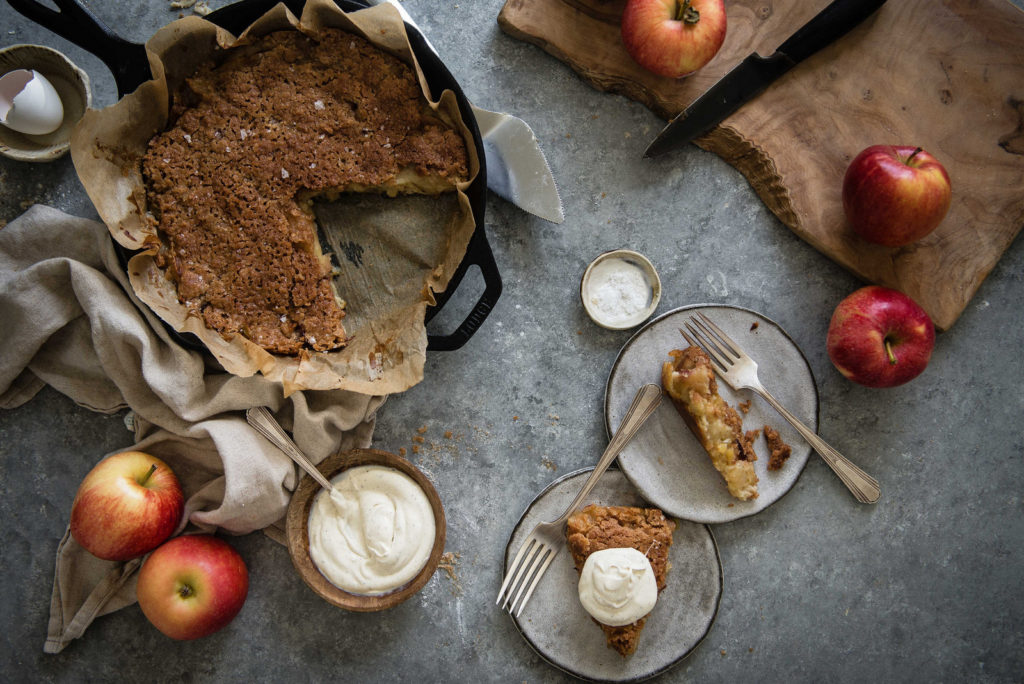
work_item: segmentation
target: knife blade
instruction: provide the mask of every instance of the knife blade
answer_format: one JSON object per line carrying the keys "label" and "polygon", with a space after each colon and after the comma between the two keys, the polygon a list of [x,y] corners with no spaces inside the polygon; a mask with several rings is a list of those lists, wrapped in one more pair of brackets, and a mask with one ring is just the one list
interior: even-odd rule
{"label": "knife blade", "polygon": [[509,114],[492,112],[473,105],[472,108],[482,136],[487,167],[487,183],[490,190],[528,212],[554,223],[562,223],[564,219],[561,199],[545,157],[531,128],[522,120]]}
{"label": "knife blade", "polygon": [[[487,174],[487,185],[490,190],[524,210],[550,222],[559,223],[564,222],[563,206],[552,172],[532,130],[523,120],[508,114],[489,111],[471,104],[483,141]],[[408,25],[419,28],[403,6],[395,0],[363,0],[372,6],[386,1],[394,6]],[[431,50],[438,53],[424,33],[424,41]]]}
{"label": "knife blade", "polygon": [[653,157],[670,151],[706,134],[722,121],[766,89],[772,83],[803,60],[839,39],[875,12],[886,0],[835,0],[795,32],[770,57],[762,57],[755,52],[748,56],[669,123],[645,150],[644,157]]}

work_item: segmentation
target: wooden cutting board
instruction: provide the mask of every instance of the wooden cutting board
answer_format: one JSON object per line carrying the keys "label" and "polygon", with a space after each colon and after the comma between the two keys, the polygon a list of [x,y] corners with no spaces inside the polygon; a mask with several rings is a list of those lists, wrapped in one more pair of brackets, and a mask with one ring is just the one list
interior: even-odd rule
{"label": "wooden cutting board", "polygon": [[[804,240],[866,281],[900,289],[922,304],[940,330],[949,329],[1024,224],[1024,13],[1005,0],[889,0],[878,12],[839,41],[804,61],[696,144],[715,153],[742,172],[771,211]],[[827,4],[828,0],[726,0],[729,28],[723,48],[705,68],[685,79],[673,80],[648,73],[633,63],[622,46],[618,25],[625,0],[507,0],[497,22],[506,33],[535,44],[571,66],[594,87],[638,100],[666,119],[677,114],[752,51],[767,55]],[[841,184],[847,165],[858,152],[872,144],[919,145],[943,161],[952,180],[953,196],[950,212],[937,230],[917,243],[901,248],[884,248],[863,241],[848,228],[841,207]]]}

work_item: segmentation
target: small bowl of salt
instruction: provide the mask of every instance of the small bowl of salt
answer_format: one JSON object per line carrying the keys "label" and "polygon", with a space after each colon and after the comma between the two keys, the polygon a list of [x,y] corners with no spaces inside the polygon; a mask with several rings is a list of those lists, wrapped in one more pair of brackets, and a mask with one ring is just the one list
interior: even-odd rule
{"label": "small bowl of salt", "polygon": [[641,324],[653,314],[660,300],[661,286],[659,277],[651,261],[640,253],[625,249],[618,249],[601,254],[589,264],[582,277],[580,291],[583,306],[590,318],[599,326],[613,330],[626,330]]}

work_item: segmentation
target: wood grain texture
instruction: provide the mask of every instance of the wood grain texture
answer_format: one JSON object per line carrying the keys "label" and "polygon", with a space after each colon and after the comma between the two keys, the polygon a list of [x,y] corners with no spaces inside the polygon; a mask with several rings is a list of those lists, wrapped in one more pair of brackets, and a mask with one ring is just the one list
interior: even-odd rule
{"label": "wood grain texture", "polygon": [[[900,289],[919,301],[942,331],[951,326],[1024,224],[1024,13],[1005,0],[889,0],[877,13],[833,45],[810,57],[696,143],[715,153],[742,172],[769,209],[801,238],[866,281]],[[827,0],[738,0],[727,3],[729,28],[723,49],[704,69],[685,79],[673,80],[650,74],[633,63],[622,46],[618,23],[625,0],[508,0],[497,19],[504,32],[539,46],[566,63],[594,87],[638,100],[666,119],[677,114],[752,51],[767,55],[827,4]],[[950,175],[954,192],[950,213],[934,233],[905,248],[886,248],[870,244],[852,234],[841,209],[841,186],[846,167],[857,153],[871,144],[919,145],[941,159]]]}

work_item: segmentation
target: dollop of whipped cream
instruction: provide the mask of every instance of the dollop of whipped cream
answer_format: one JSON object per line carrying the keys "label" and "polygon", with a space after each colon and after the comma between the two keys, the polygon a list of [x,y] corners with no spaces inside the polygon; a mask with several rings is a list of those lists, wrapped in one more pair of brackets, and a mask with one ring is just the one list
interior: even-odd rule
{"label": "dollop of whipped cream", "polygon": [[310,556],[321,573],[339,588],[354,594],[379,595],[399,588],[414,578],[429,558],[435,539],[435,521],[429,499],[412,478],[393,468],[369,465],[347,469],[332,481],[333,489],[321,491],[314,502],[309,519]]}
{"label": "dollop of whipped cream", "polygon": [[600,623],[611,626],[620,626],[630,624],[646,615],[653,609],[658,595],[656,579],[650,561],[642,552],[632,548],[608,548],[593,553],[588,556],[582,569],[578,586],[579,598],[585,610]]}

